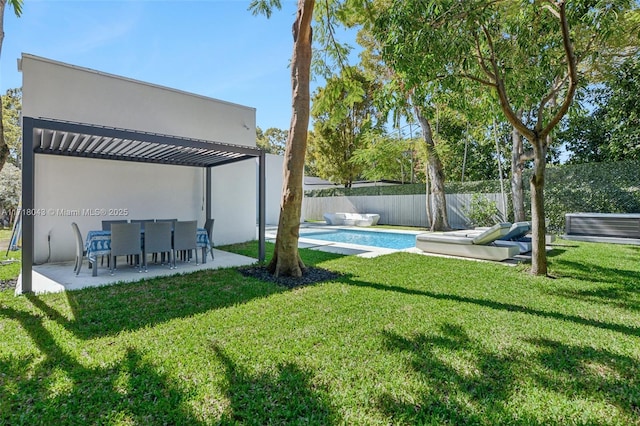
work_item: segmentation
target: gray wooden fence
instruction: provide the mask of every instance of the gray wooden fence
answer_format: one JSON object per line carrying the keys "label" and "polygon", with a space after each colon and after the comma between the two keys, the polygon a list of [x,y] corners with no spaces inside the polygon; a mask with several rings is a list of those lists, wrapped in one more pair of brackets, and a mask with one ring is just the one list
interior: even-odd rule
{"label": "gray wooden fence", "polygon": [[[305,197],[302,206],[302,220],[324,220],[323,213],[345,212],[360,213],[376,213],[380,215],[380,224],[429,227],[426,211],[426,194],[421,194],[408,195],[355,196],[321,197]],[[446,194],[448,220],[451,227],[461,229],[469,226],[469,221],[465,213],[471,207],[472,194]],[[495,203],[504,218],[505,214],[501,193],[482,194]]]}

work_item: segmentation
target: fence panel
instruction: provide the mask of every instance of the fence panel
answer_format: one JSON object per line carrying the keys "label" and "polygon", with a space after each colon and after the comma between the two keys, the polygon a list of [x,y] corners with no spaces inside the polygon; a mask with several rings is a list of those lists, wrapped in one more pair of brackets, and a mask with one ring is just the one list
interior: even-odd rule
{"label": "fence panel", "polygon": [[[429,227],[426,212],[426,194],[421,194],[407,195],[355,196],[323,197],[305,197],[302,206],[302,220],[324,220],[323,214],[339,212],[362,213],[376,213],[380,215],[380,224]],[[450,226],[459,229],[468,227],[469,220],[465,212],[469,210],[473,194],[446,194],[447,214]],[[505,218],[500,193],[482,194],[495,203]]]}

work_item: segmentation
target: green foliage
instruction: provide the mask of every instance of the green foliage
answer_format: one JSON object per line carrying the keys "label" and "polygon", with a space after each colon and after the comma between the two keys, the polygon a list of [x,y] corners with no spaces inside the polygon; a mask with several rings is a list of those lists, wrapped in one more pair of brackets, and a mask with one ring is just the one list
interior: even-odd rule
{"label": "green foliage", "polygon": [[574,110],[565,124],[563,129],[558,135],[559,142],[564,143],[570,153],[569,163],[580,163],[594,161],[616,161],[628,159],[640,160],[640,102],[637,97],[630,94],[640,93],[640,57],[635,56],[622,63],[603,84],[591,89],[587,94],[587,99],[594,107],[590,111],[585,108]]}
{"label": "green foliage", "polygon": [[256,140],[257,146],[263,149],[268,153],[278,155],[283,155],[285,151],[288,134],[288,130],[283,130],[276,128],[269,128],[264,131],[259,127],[256,128]]}
{"label": "green foliage", "polygon": [[4,213],[8,213],[17,209],[19,203],[21,192],[21,170],[8,161],[0,172],[0,218],[1,220]]}
{"label": "green foliage", "polygon": [[636,247],[574,242],[557,246],[550,254],[550,270],[555,279],[528,276],[520,267],[401,253],[369,259],[300,249],[303,262],[343,274],[340,279],[291,290],[244,276],[232,268],[62,293],[15,297],[12,291],[0,291],[0,388],[0,423],[8,425],[201,425],[444,425],[633,425],[638,421],[640,354],[640,278]]}
{"label": "green foliage", "polygon": [[311,146],[308,151],[311,156],[309,162],[313,163],[319,176],[330,181],[342,184],[347,188],[359,176],[363,166],[351,161],[356,151],[365,147],[372,134],[381,132],[382,123],[377,121],[377,114],[373,101],[373,96],[377,86],[367,79],[361,71],[355,68],[346,68],[340,75],[327,80],[325,87],[317,90],[313,97],[311,111],[314,121],[313,137],[308,141]]}
{"label": "green foliage", "polygon": [[564,228],[564,213],[587,212],[618,213],[636,213],[640,211],[640,162],[634,161],[624,161],[612,163],[590,163],[549,168],[547,172],[547,185],[545,190],[546,214],[551,229],[556,232],[562,232]]}
{"label": "green foliage", "polygon": [[21,165],[22,133],[20,119],[22,108],[22,91],[19,87],[15,89],[8,89],[6,93],[2,98],[2,103],[3,113],[2,117],[4,129],[4,141],[9,148],[9,155],[6,161],[18,167]]}
{"label": "green foliage", "polygon": [[473,194],[472,196],[471,203],[468,209],[464,209],[465,214],[471,222],[469,225],[473,227],[491,226],[502,220],[500,212],[495,201],[489,199],[479,194]]}
{"label": "green foliage", "polygon": [[375,181],[386,180],[391,180],[401,182],[412,181],[411,169],[417,162],[416,153],[413,148],[416,144],[414,140],[399,139],[383,135],[375,134],[370,134],[367,146],[356,151],[351,159],[351,163],[361,170],[361,176],[366,179]]}

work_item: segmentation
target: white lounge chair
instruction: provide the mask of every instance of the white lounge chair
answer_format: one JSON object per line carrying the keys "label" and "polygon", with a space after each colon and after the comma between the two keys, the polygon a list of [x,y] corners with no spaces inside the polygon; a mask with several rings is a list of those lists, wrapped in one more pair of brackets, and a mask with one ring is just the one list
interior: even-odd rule
{"label": "white lounge chair", "polygon": [[373,226],[377,224],[380,218],[379,214],[344,213],[326,213],[322,216],[324,216],[326,223],[330,225],[364,226]]}
{"label": "white lounge chair", "polygon": [[508,234],[511,227],[511,223],[506,222],[497,224],[485,230],[454,231],[448,232],[435,232],[416,235],[416,247],[425,252],[455,256],[498,261],[505,260],[514,256],[520,254],[520,249],[517,245],[496,243],[496,240]]}

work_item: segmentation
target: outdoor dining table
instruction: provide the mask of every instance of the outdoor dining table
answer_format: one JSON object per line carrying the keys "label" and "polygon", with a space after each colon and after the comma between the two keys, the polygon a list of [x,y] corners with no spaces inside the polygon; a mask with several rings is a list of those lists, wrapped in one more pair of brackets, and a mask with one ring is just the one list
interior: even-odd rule
{"label": "outdoor dining table", "polygon": [[[106,256],[110,255],[111,249],[111,230],[91,230],[88,231],[85,243],[86,256],[93,265],[92,275],[97,277],[97,260],[99,256]],[[202,263],[206,263],[206,254],[210,250],[211,244],[206,229],[202,228],[197,228],[197,247],[202,249]],[[144,246],[144,230],[141,230],[141,245]]]}

